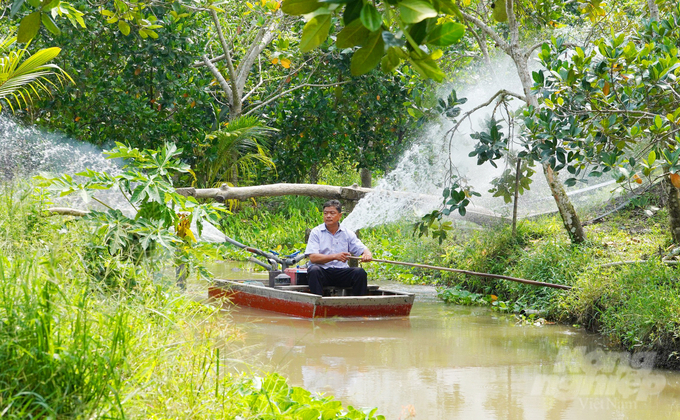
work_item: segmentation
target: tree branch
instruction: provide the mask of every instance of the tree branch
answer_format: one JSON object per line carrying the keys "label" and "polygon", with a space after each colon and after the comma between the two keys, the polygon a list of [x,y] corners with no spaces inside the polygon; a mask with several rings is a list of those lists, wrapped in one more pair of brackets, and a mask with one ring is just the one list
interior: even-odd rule
{"label": "tree branch", "polygon": [[452,155],[452,150],[453,138],[462,123],[466,120],[475,112],[491,104],[494,100],[500,96],[502,97],[509,96],[515,97],[525,102],[526,102],[526,98],[524,96],[502,89],[497,92],[487,101],[481,104],[464,114],[456,124],[455,126],[446,132],[445,136],[449,136],[448,149],[448,173],[453,173],[454,165],[451,157]]}
{"label": "tree branch", "polygon": [[519,30],[518,25],[514,11],[514,4],[513,0],[506,0],[505,4],[508,21],[508,25],[510,34],[510,44],[509,46],[512,51],[510,55],[514,58],[514,54],[519,53]]}
{"label": "tree branch", "polygon": [[308,83],[302,84],[275,95],[274,95],[245,112],[244,115],[249,115],[257,109],[267,105],[273,101],[294,91],[301,88],[306,87],[332,87],[341,85],[349,83],[349,81],[345,81],[343,82],[339,82],[327,84],[316,84]]}
{"label": "tree branch", "polygon": [[261,53],[271,42],[274,38],[275,32],[281,21],[276,19],[281,16],[281,12],[279,10],[272,18],[270,22],[259,30],[245,56],[241,61],[238,67],[238,75],[234,78],[237,91],[242,92],[253,64],[255,60]]}
{"label": "tree branch", "polygon": [[[214,23],[218,36],[219,40],[224,52],[224,57],[226,60],[230,80],[233,82],[236,78],[236,72],[233,66],[233,62],[231,56],[229,47],[224,36],[222,28],[218,18],[217,13],[214,9],[210,9],[210,13]],[[232,89],[235,91],[237,89]]]}
{"label": "tree branch", "polygon": [[466,25],[473,36],[476,40],[481,50],[484,61],[492,75],[495,77],[496,75],[491,63],[491,61],[485,39],[480,36],[474,29],[470,23],[471,22],[466,22]]}
{"label": "tree branch", "polygon": [[533,51],[539,48],[545,43],[548,41],[543,40],[533,45],[526,50],[526,55],[529,56],[533,53]]}
{"label": "tree branch", "polygon": [[471,22],[495,41],[501,49],[502,49],[509,55],[511,55],[510,51],[510,46],[507,41],[502,38],[488,25],[476,17],[466,12],[461,9],[460,12],[463,17]]}
{"label": "tree branch", "polygon": [[234,94],[231,88],[228,83],[220,72],[212,62],[208,59],[207,55],[203,55],[203,61],[204,65],[209,69],[220,85],[222,89],[226,94],[228,98],[230,105],[233,105],[234,99]]}

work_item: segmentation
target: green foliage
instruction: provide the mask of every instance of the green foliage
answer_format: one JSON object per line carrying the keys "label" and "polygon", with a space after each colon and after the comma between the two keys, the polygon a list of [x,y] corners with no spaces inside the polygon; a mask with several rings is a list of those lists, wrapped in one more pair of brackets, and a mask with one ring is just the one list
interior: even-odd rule
{"label": "green foliage", "polygon": [[[263,112],[274,120],[269,125],[280,130],[272,139],[272,158],[276,165],[279,179],[288,182],[317,182],[320,169],[328,164],[340,167],[353,166],[382,171],[388,169],[409,144],[411,131],[415,124],[415,119],[408,114],[402,104],[408,100],[412,88],[408,83],[397,77],[372,73],[356,78],[351,78],[348,83],[331,88],[312,88],[298,89],[298,96],[283,98]],[[330,83],[347,81],[349,61],[347,55],[337,54],[327,59],[324,67],[315,74],[314,83]]]}
{"label": "green foliage", "polygon": [[438,290],[437,297],[447,303],[459,305],[483,305],[487,303],[482,294],[475,293],[464,290],[457,286],[453,286],[455,287]]}
{"label": "green foliage", "polygon": [[602,332],[613,340],[629,349],[650,349],[661,350],[667,354],[677,340],[680,324],[677,309],[680,304],[676,269],[661,264],[651,260],[650,263],[624,266],[618,269],[603,269],[586,276],[581,276],[576,284],[578,288],[574,294],[562,297],[558,304],[558,314],[562,320],[580,323],[588,328]]}
{"label": "green foliage", "polygon": [[300,41],[299,47],[302,52],[308,52],[316,48],[323,43],[328,36],[331,24],[331,18],[330,14],[322,14],[314,17],[304,26]]}
{"label": "green foliage", "polygon": [[[60,196],[78,193],[86,203],[93,200],[107,207],[108,211],[92,211],[84,218],[94,225],[95,233],[92,248],[95,271],[104,274],[103,280],[108,281],[110,270],[102,268],[96,262],[107,254],[135,265],[145,263],[157,268],[163,260],[156,250],[164,250],[177,256],[177,265],[192,261],[191,255],[203,253],[204,249],[194,245],[195,239],[183,222],[195,221],[200,236],[204,221],[210,220],[216,223],[218,213],[225,209],[212,204],[200,204],[192,197],[186,197],[175,192],[172,179],[178,174],[191,173],[190,167],[178,159],[181,152],[172,144],[166,144],[162,149],[140,151],[118,143],[117,147],[105,153],[109,159],[125,159],[127,163],[120,174],[114,176],[107,173],[88,170],[75,175],[84,178],[83,182],[66,174],[53,178],[38,176],[42,186],[58,192]],[[96,196],[101,190],[118,190],[136,212],[132,218],[108,205]],[[207,274],[201,270],[202,275]]]}
{"label": "green foliage", "polygon": [[477,156],[477,164],[480,165],[488,161],[493,167],[498,167],[494,161],[503,157],[504,153],[508,146],[508,140],[501,131],[501,124],[492,117],[487,123],[488,132],[486,131],[471,134],[471,138],[478,140],[474,150],[469,153],[469,157]]}
{"label": "green foliage", "polygon": [[[459,245],[455,245],[447,249],[443,265],[471,271],[504,275],[552,283],[570,284],[575,275],[569,270],[576,270],[584,264],[583,260],[577,259],[571,254],[579,251],[549,239],[560,234],[560,226],[553,218],[536,222],[524,221],[517,226],[517,233],[513,238],[510,226],[476,232]],[[542,307],[548,303],[553,296],[560,293],[548,288],[540,288],[507,281],[481,278],[459,274],[444,273],[441,280],[444,284],[458,285],[465,290],[485,296],[492,295],[498,296],[499,301],[511,301],[508,305],[517,310],[538,306]]]}
{"label": "green foliage", "polygon": [[[524,221],[518,225],[517,238],[512,238],[509,229],[477,232],[461,242],[448,247],[443,265],[480,272],[486,272],[547,282],[572,285],[573,289],[567,292],[498,280],[478,279],[457,274],[443,274],[441,281],[451,287],[440,291],[439,296],[445,301],[456,304],[490,305],[494,308],[516,312],[524,310],[538,310],[550,319],[578,324],[603,334],[614,343],[631,350],[655,350],[665,357],[677,349],[677,339],[680,329],[677,268],[663,264],[654,255],[669,244],[659,221],[665,217],[662,210],[645,221],[634,216],[634,210],[616,216],[602,225],[595,225],[589,233],[591,241],[578,246],[570,245],[556,218],[546,218],[536,221]],[[613,261],[648,260],[648,263],[610,265]],[[677,364],[677,358],[659,361],[670,365]]]}
{"label": "green foliage", "polygon": [[277,374],[271,374],[264,378],[256,377],[249,381],[242,383],[239,391],[253,416],[259,419],[268,420],[280,419],[301,420],[330,419],[385,420],[384,416],[376,415],[377,409],[359,410],[349,405],[345,411],[340,401],[336,401],[331,397],[320,398],[312,396],[310,392],[302,388],[289,386],[285,378]]}
{"label": "green foliage", "polygon": [[572,176],[568,183],[573,184],[586,173],[594,177],[610,172],[618,182],[631,189],[645,177],[649,183],[662,172],[680,172],[675,129],[680,118],[678,98],[673,92],[676,78],[680,71],[676,41],[680,33],[680,9],[675,8],[670,16],[661,22],[646,22],[633,34],[620,33],[599,39],[586,49],[567,47],[563,39],[553,39],[551,43],[544,45],[539,56],[548,70],[534,73],[534,79],[543,99],[544,108],[527,111],[526,124],[532,135],[544,139],[530,151],[534,156],[548,162],[556,169],[566,168]]}
{"label": "green foliage", "polygon": [[199,176],[199,185],[211,187],[223,182],[230,182],[236,186],[238,179],[247,180],[254,177],[260,163],[266,168],[275,169],[275,165],[268,154],[267,143],[268,137],[277,130],[265,126],[258,117],[248,116],[243,116],[222,125],[219,130],[207,134],[205,143],[197,145],[193,154],[195,158],[195,168]]}
{"label": "green foliage", "polygon": [[[67,18],[73,27],[82,30],[87,30],[85,21],[83,17],[86,13],[81,9],[88,9],[79,3],[76,7],[67,2],[56,0],[47,1],[33,0],[14,0],[10,10],[10,18],[17,18],[22,15],[18,30],[18,41],[22,43],[28,43],[36,37],[43,26],[50,33],[57,36],[61,35],[62,31],[54,18]],[[108,25],[116,24],[117,29],[125,36],[129,35],[133,26],[141,38],[159,38],[154,29],[161,28],[156,15],[147,2],[143,1],[117,1],[112,4],[101,4],[98,12],[105,20]],[[156,12],[160,5],[155,5]],[[171,11],[177,16],[177,11]]]}
{"label": "green foliage", "polygon": [[419,236],[430,235],[434,238],[438,238],[440,243],[448,237],[446,232],[451,230],[452,226],[450,221],[444,221],[444,216],[448,216],[456,211],[463,217],[466,213],[466,207],[470,202],[469,198],[473,196],[481,196],[481,194],[471,190],[471,188],[460,184],[457,180],[457,175],[452,175],[451,185],[443,190],[442,210],[434,210],[421,218],[421,221],[415,223],[414,228],[414,233],[418,233]]}
{"label": "green foliage", "polygon": [[[367,245],[372,252],[374,257],[377,258],[407,262],[441,265],[442,246],[437,238],[421,238],[413,235],[411,225],[398,223],[362,229],[359,234],[363,243]],[[370,274],[371,278],[399,281],[408,284],[418,284],[431,283],[438,278],[439,272],[419,268],[388,264],[371,263],[362,265]]]}
{"label": "green foliage", "polygon": [[[383,71],[391,72],[403,62],[408,62],[424,78],[441,82],[445,76],[436,61],[443,55],[440,50],[429,51],[426,46],[446,46],[458,41],[464,35],[464,26],[460,24],[451,24],[434,25],[435,18],[455,13],[457,7],[452,1],[406,0],[377,4],[365,3],[361,0],[354,0],[339,2],[320,2],[316,0],[283,0],[282,11],[292,15],[308,15],[308,21],[303,30],[300,42],[300,48],[304,53],[322,45],[328,39],[331,17],[336,13],[342,14],[345,27],[341,30],[336,42],[337,48],[360,47],[352,56],[350,68],[352,75],[356,76],[368,73],[382,62]],[[415,32],[422,33],[422,36],[413,36]]]}
{"label": "green foliage", "polygon": [[205,138],[206,132],[216,129],[217,113],[212,107],[213,100],[209,92],[210,78],[190,66],[203,49],[200,39],[204,39],[201,18],[175,17],[169,12],[157,9],[156,14],[164,23],[163,36],[142,41],[136,33],[127,37],[111,26],[95,18],[89,24],[89,30],[79,30],[69,26],[62,28],[62,36],[42,37],[35,41],[48,45],[58,44],[62,50],[59,57],[65,69],[73,76],[74,83],[66,86],[51,98],[35,103],[40,110],[26,115],[26,119],[53,130],[58,130],[74,138],[100,146],[110,147],[116,140],[139,148],[158,148],[165,142],[173,142],[185,151],[187,162],[193,163],[191,153],[194,143]]}
{"label": "green foliage", "polygon": [[[243,204],[235,213],[222,219],[222,228],[226,235],[242,243],[265,250],[271,249],[285,255],[298,251],[304,251],[305,243],[305,230],[320,224],[323,220],[320,208],[324,200],[305,197],[290,196],[278,199],[262,200],[258,201],[256,206]],[[231,249],[233,256],[248,256],[243,252]]]}
{"label": "green foliage", "polygon": [[536,171],[531,167],[535,164],[527,159],[520,160],[519,175],[519,183],[517,183],[517,158],[513,159],[509,159],[508,168],[504,170],[503,174],[491,181],[492,188],[488,191],[492,193],[494,197],[503,197],[505,203],[512,202],[516,189],[520,195],[529,189],[531,183],[533,182],[531,178]]}

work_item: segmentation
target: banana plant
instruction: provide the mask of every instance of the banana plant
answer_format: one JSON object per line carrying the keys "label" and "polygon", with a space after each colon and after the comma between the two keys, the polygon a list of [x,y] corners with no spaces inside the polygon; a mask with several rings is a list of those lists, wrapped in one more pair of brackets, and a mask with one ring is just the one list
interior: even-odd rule
{"label": "banana plant", "polygon": [[56,47],[42,49],[24,60],[24,57],[29,53],[27,49],[16,48],[15,44],[18,39],[14,36],[0,38],[0,111],[3,103],[7,104],[14,113],[18,109],[28,107],[34,97],[39,97],[43,94],[51,95],[51,88],[57,88],[51,77],[55,78],[58,83],[63,84],[68,81],[73,82],[70,76],[56,64],[48,63],[60,53],[61,49]]}

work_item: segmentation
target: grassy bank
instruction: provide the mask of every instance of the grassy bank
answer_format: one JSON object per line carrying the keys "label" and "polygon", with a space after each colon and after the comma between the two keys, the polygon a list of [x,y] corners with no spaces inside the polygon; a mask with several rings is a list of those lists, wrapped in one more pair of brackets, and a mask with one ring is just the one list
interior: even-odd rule
{"label": "grassy bank", "polygon": [[[171,279],[163,279],[141,265],[132,265],[112,258],[93,262],[90,246],[98,240],[81,220],[43,216],[43,201],[22,188],[3,186],[0,195],[0,367],[0,415],[4,418],[233,418],[252,419],[377,418],[326,397],[313,396],[305,389],[290,387],[280,375],[242,376],[229,372],[230,343],[238,337],[238,332],[217,309],[194,302],[175,288]],[[101,270],[107,271],[106,282],[101,281]]]}
{"label": "grassy bank", "polygon": [[[571,244],[557,216],[521,221],[514,237],[509,226],[475,230],[455,230],[452,237],[441,245],[429,238],[414,238],[411,225],[406,224],[385,226],[361,230],[360,236],[378,258],[445,266],[574,286],[569,292],[503,281],[383,264],[365,264],[371,278],[397,280],[408,283],[429,283],[443,286],[439,296],[449,303],[489,305],[497,310],[525,314],[529,319],[538,318],[579,325],[590,331],[602,333],[613,346],[635,351],[652,350],[659,352],[657,364],[680,369],[680,275],[674,266],[661,263],[661,256],[666,254],[671,244],[666,226],[667,216],[664,208],[650,215],[640,208],[628,208],[607,218],[604,222],[586,227],[589,242],[576,246]],[[304,249],[304,230],[321,222],[320,202],[299,198],[286,198],[267,202],[258,208],[246,206],[225,224],[226,231],[239,240],[265,248],[281,245],[281,250],[289,251]],[[645,263],[620,263],[641,260]]]}
{"label": "grassy bank", "polygon": [[438,281],[450,287],[439,294],[443,299],[452,303],[486,303],[502,310],[528,313],[565,323],[577,324],[590,331],[602,333],[612,346],[634,351],[652,350],[658,352],[657,365],[680,369],[680,284],[676,266],[664,264],[661,259],[671,245],[665,222],[667,218],[664,209],[651,216],[638,209],[630,208],[610,217],[602,223],[587,227],[589,242],[577,246],[571,245],[556,216],[521,223],[514,238],[509,227],[479,232],[459,243],[448,246],[444,263],[450,266],[481,272],[487,272],[573,286],[570,292],[535,287],[504,281],[493,281],[475,278],[444,274]]}

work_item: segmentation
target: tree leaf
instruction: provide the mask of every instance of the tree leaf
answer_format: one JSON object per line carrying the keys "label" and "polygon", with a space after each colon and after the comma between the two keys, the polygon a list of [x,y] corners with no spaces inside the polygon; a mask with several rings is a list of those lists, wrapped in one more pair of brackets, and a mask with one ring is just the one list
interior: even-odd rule
{"label": "tree leaf", "polygon": [[281,9],[284,13],[292,15],[302,15],[313,12],[318,9],[322,5],[316,0],[284,0],[281,6]]}
{"label": "tree leaf", "polygon": [[314,49],[324,42],[328,36],[331,24],[331,14],[324,14],[322,15],[317,15],[304,26],[299,46],[301,52],[308,52]]}
{"label": "tree leaf", "polygon": [[427,43],[438,46],[448,46],[458,41],[464,34],[465,26],[459,23],[447,22],[442,25],[438,25],[428,34]]}
{"label": "tree leaf", "polygon": [[337,48],[349,48],[360,45],[368,38],[370,32],[362,23],[360,19],[356,19],[347,25],[338,33],[336,42]]}
{"label": "tree leaf", "polygon": [[129,24],[127,22],[120,20],[118,22],[118,27],[120,31],[123,35],[128,36],[130,32],[131,29]]}
{"label": "tree leaf", "polygon": [[48,14],[42,14],[41,16],[41,20],[44,26],[53,34],[57,36],[61,35],[61,31],[57,26],[50,15]]}
{"label": "tree leaf", "polygon": [[18,31],[17,38],[17,42],[26,43],[33,39],[37,34],[39,30],[41,23],[41,11],[36,11],[26,16],[21,20]]}
{"label": "tree leaf", "polygon": [[363,4],[362,0],[354,0],[349,2],[345,8],[343,15],[343,21],[345,25],[347,25],[355,20],[360,18],[360,15],[363,8]]}
{"label": "tree leaf", "polygon": [[428,18],[432,18],[437,16],[437,12],[430,3],[420,0],[404,0],[399,3],[400,15],[402,21],[406,23],[416,23]]}
{"label": "tree leaf", "polygon": [[391,47],[387,49],[387,53],[381,60],[381,70],[385,73],[390,73],[401,63],[401,59],[400,54],[396,50],[401,51],[401,48]]}
{"label": "tree leaf", "polygon": [[381,28],[382,22],[382,16],[380,12],[370,3],[364,4],[360,13],[360,19],[363,25],[372,32],[377,30]]}
{"label": "tree leaf", "polygon": [[41,8],[41,10],[45,11],[50,10],[58,6],[60,2],[60,0],[48,0],[50,1],[45,4],[45,1],[41,2],[43,3],[43,6]]}
{"label": "tree leaf", "polygon": [[427,56],[423,58],[417,58],[412,55],[408,58],[410,62],[416,71],[424,77],[433,79],[438,82],[444,81],[445,74],[441,70],[438,65],[431,57]]}
{"label": "tree leaf", "polygon": [[10,16],[10,19],[14,17],[14,16],[21,8],[25,1],[26,0],[15,0],[11,8],[9,18]]}
{"label": "tree leaf", "polygon": [[366,43],[366,45],[354,53],[350,65],[351,74],[355,76],[365,74],[377,66],[380,62],[384,54],[384,41],[382,37],[382,31],[375,31],[370,36]]}
{"label": "tree leaf", "polygon": [[[409,30],[409,34],[417,45],[421,45],[425,40],[427,36],[427,28],[428,24],[427,19],[416,24],[410,26]],[[410,43],[409,46],[410,48]]]}

